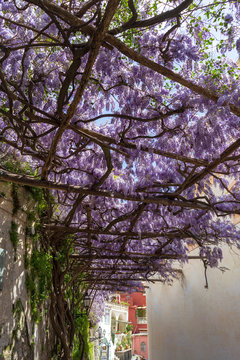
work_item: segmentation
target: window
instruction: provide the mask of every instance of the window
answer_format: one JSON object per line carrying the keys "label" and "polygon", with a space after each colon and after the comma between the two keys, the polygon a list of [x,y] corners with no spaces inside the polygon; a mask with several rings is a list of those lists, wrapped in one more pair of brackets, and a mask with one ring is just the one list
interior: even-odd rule
{"label": "window", "polygon": [[109,309],[105,309],[105,324],[109,325],[110,323],[110,310]]}
{"label": "window", "polygon": [[136,309],[136,313],[137,321],[138,324],[147,324],[146,309],[146,307],[140,307]]}
{"label": "window", "polygon": [[145,352],[146,350],[146,343],[145,342],[141,342],[141,352]]}

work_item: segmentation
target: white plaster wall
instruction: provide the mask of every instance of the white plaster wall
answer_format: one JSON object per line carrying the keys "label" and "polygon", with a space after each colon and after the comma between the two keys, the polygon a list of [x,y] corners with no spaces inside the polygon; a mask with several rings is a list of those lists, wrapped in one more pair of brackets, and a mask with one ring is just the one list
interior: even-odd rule
{"label": "white plaster wall", "polygon": [[149,334],[149,360],[240,360],[240,253],[226,247],[223,249],[224,259],[220,265],[231,269],[223,273],[217,269],[209,269],[207,272],[209,288],[205,289],[205,282],[203,265],[200,261],[194,260],[185,265],[183,269],[184,275],[184,281],[175,280],[172,286],[158,284],[150,284],[147,293],[148,324]]}

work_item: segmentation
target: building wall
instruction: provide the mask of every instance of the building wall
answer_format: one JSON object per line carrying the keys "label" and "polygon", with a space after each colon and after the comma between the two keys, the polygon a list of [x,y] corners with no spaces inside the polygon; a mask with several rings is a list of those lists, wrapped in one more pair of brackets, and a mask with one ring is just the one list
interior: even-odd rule
{"label": "building wall", "polygon": [[141,292],[134,292],[130,294],[120,294],[121,298],[121,302],[122,301],[128,302],[130,306],[136,305],[137,306],[142,307],[146,306],[146,294]]}
{"label": "building wall", "polygon": [[147,324],[138,324],[137,320],[136,311],[138,307],[145,307],[146,305],[146,294],[145,294],[141,292],[133,292],[135,293],[127,294],[121,294],[121,300],[129,303],[129,317],[128,315],[129,320],[133,325],[133,333],[137,333],[141,331],[147,331]]}
{"label": "building wall", "polygon": [[[104,335],[104,339],[106,340],[109,345],[109,360],[115,359],[114,358],[114,347],[112,342],[111,331],[111,309],[110,305],[106,303],[105,306],[104,315],[101,320],[98,324],[99,328],[100,326]],[[99,360],[100,356],[100,345],[98,340],[94,342],[94,351],[95,353],[94,360]],[[95,329],[94,329],[91,336],[95,338]]]}
{"label": "building wall", "polygon": [[[240,252],[223,247],[224,259],[220,265],[230,269],[223,273],[218,269],[209,269],[207,273],[209,289],[205,289],[205,282],[203,265],[200,261],[194,260],[185,265],[183,269],[184,276],[182,281],[176,280],[172,285],[150,284],[147,293],[148,317],[149,351],[149,360],[239,360],[240,358],[240,281]],[[197,253],[195,249],[192,254]]]}
{"label": "building wall", "polygon": [[[120,296],[119,299],[119,303],[112,302],[110,301],[105,303],[105,315],[99,323],[99,325],[105,333],[105,339],[109,346],[109,360],[113,360],[115,357],[115,353],[116,345],[119,341],[121,343],[122,336],[128,322],[128,306],[120,303]],[[99,360],[99,345],[100,344],[96,343],[96,347],[98,347],[98,351],[96,351],[97,356],[95,356],[95,360]],[[114,338],[115,340],[113,344],[112,340],[112,333],[115,334]],[[122,332],[119,330],[123,330]]]}
{"label": "building wall", "polygon": [[[0,247],[5,254],[5,260],[0,262],[1,266],[1,270],[2,283],[0,291],[0,360],[5,359],[49,360],[49,347],[51,343],[50,333],[46,334],[46,326],[49,320],[44,316],[44,322],[37,324],[31,320],[30,303],[25,284],[26,278],[26,271],[24,267],[24,261],[26,234],[27,216],[26,211],[32,206],[32,202],[27,202],[28,194],[22,188],[18,188],[18,196],[20,204],[20,208],[14,216],[12,214],[13,206],[13,202],[11,194],[11,186],[0,182]],[[19,239],[18,245],[15,253],[9,234],[13,220],[18,226],[17,230]]]}
{"label": "building wall", "polygon": [[[147,334],[143,334],[139,333],[141,334],[136,334],[132,336],[132,355],[136,354],[141,356],[146,359],[148,358],[148,338]],[[143,341],[146,345],[146,350],[144,351],[141,350],[141,344]]]}

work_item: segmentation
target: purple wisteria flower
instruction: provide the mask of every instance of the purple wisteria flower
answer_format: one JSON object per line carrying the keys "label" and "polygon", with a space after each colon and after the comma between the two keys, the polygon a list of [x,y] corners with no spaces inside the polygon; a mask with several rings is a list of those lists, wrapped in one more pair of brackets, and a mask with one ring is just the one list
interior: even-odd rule
{"label": "purple wisteria flower", "polygon": [[236,48],[239,53],[240,53],[240,38],[238,38],[236,42]]}
{"label": "purple wisteria flower", "polygon": [[224,18],[225,22],[227,23],[231,23],[233,20],[233,16],[231,14],[227,14]]}

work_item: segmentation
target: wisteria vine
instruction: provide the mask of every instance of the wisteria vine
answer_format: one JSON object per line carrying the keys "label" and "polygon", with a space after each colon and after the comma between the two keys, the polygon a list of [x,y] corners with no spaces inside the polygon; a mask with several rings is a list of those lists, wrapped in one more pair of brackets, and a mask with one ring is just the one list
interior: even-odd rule
{"label": "wisteria vine", "polygon": [[[81,280],[89,290],[104,292],[116,290],[124,291],[136,288],[143,281],[168,280],[174,273],[176,260],[183,263],[191,258],[190,247],[199,247],[199,258],[211,266],[217,266],[222,257],[221,244],[226,243],[240,247],[240,236],[231,220],[231,215],[240,214],[239,175],[240,166],[239,139],[240,94],[237,58],[233,61],[240,49],[238,34],[238,24],[240,16],[240,3],[236,0],[207,2],[188,0],[179,1],[95,0],[88,1],[68,0],[0,0],[0,117],[1,163],[0,180],[43,189],[49,209],[43,220],[42,229],[45,233],[45,246],[51,248],[54,255],[65,241],[71,239],[72,249],[67,258],[66,268],[75,282],[81,274]],[[14,173],[4,166],[4,159],[10,158],[23,164],[29,163],[33,173]],[[65,359],[69,358],[71,350],[61,334]],[[60,281],[57,292],[64,285]]]}

